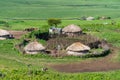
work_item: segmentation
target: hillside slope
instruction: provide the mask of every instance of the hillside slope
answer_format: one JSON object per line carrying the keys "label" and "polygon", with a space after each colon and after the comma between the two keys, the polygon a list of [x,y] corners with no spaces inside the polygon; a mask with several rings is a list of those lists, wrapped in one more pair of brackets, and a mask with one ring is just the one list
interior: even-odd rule
{"label": "hillside slope", "polygon": [[119,0],[99,0],[101,1],[95,0],[65,0],[67,1],[63,0],[0,0],[0,18],[49,18],[54,17],[65,18],[69,18],[85,16],[96,16],[94,17],[103,16],[109,16],[115,18],[120,17],[119,12],[120,14],[120,4]]}

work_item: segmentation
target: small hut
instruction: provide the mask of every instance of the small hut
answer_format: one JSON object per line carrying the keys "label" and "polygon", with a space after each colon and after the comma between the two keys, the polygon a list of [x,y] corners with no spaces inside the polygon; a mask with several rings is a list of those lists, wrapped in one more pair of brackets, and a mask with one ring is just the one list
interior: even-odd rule
{"label": "small hut", "polygon": [[0,40],[3,40],[11,38],[12,36],[8,31],[0,29]]}
{"label": "small hut", "polygon": [[102,16],[98,18],[100,19],[98,20],[104,20],[108,18],[104,16]]}
{"label": "small hut", "polygon": [[60,35],[62,32],[62,28],[57,28],[53,26],[54,27],[49,28],[49,34],[51,38],[53,35]]}
{"label": "small hut", "polygon": [[32,42],[29,43],[29,44],[24,47],[24,49],[25,53],[30,54],[36,54],[40,52],[43,52],[45,49],[45,47],[41,44],[36,41]]}
{"label": "small hut", "polygon": [[90,16],[85,19],[88,21],[94,20],[94,17]]}
{"label": "small hut", "polygon": [[78,56],[87,54],[90,49],[91,48],[79,42],[75,42],[77,43],[74,43],[68,47],[67,47],[66,51],[67,49],[67,54],[70,55]]}
{"label": "small hut", "polygon": [[79,26],[72,24],[70,25],[69,25],[62,29],[62,34],[64,34],[68,36],[77,36],[81,34],[82,32],[82,30]]}

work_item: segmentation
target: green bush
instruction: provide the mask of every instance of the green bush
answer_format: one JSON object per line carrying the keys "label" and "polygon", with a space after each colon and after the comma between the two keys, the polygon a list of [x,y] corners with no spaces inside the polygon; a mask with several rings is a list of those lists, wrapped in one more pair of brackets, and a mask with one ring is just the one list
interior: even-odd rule
{"label": "green bush", "polygon": [[3,25],[5,27],[10,27],[8,23],[9,22],[4,21],[0,21],[0,25]]}
{"label": "green bush", "polygon": [[39,39],[48,40],[49,36],[49,33],[46,31],[37,30],[33,31],[26,36],[25,35],[26,38]]}
{"label": "green bush", "polygon": [[56,25],[61,24],[61,19],[51,18],[52,19],[48,19],[48,24],[51,26],[58,26]]}
{"label": "green bush", "polygon": [[8,22],[4,21],[0,21],[0,24],[6,24]]}

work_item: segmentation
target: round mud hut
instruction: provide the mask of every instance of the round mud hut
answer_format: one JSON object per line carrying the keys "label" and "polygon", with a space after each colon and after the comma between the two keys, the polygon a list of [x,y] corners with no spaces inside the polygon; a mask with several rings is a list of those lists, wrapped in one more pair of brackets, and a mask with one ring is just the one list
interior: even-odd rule
{"label": "round mud hut", "polygon": [[24,50],[26,54],[37,54],[37,53],[45,51],[45,47],[41,44],[36,41],[35,42],[31,42],[27,45],[24,47]]}
{"label": "round mud hut", "polygon": [[11,35],[8,31],[1,29],[0,30],[0,40],[3,40],[8,39],[12,36]]}
{"label": "round mud hut", "polygon": [[90,21],[96,19],[94,17],[90,16],[85,19],[88,21]]}
{"label": "round mud hut", "polygon": [[68,47],[67,47],[66,51],[67,49],[67,54],[69,55],[78,56],[87,54],[90,49],[90,47],[83,44],[79,42],[76,42],[74,43]]}
{"label": "round mud hut", "polygon": [[62,34],[64,34],[68,36],[77,36],[81,34],[82,32],[82,30],[79,26],[72,24],[70,25],[69,25],[62,29]]}

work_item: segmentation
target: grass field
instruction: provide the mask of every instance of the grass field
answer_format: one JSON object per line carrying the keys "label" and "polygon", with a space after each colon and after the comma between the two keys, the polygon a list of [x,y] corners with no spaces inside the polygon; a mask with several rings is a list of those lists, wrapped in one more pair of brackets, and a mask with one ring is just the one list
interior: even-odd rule
{"label": "grass field", "polygon": [[[78,62],[82,61],[87,60],[87,59],[77,57],[73,57],[57,58],[53,58],[49,56],[45,55],[39,55],[31,56],[23,55],[14,48],[14,44],[18,42],[18,40],[14,40],[16,39],[12,40],[0,41],[0,73],[7,75],[3,78],[1,76],[1,80],[2,79],[8,80],[9,79],[15,80],[18,79],[24,80],[25,79],[32,80],[30,79],[35,80],[39,79],[42,80],[60,80],[58,79],[65,80],[104,80],[118,80],[120,79],[119,75],[120,71],[118,70],[114,71],[102,72],[97,72],[89,73],[91,72],[83,73],[73,73],[75,74],[69,73],[63,73],[57,72],[50,68],[49,69],[47,72],[42,72],[41,69],[42,67],[46,67],[46,65],[52,64],[65,63]],[[111,21],[113,20],[108,20],[100,21],[102,20],[89,21],[71,20],[63,20],[61,25],[59,25],[59,27],[63,27],[69,24],[73,24],[72,23],[82,26],[80,27],[86,32],[99,37],[99,38],[106,39],[107,41],[115,46],[120,47],[120,36],[119,38],[120,32],[115,32],[120,29],[120,24],[119,19],[115,19],[116,24],[115,25],[111,25]],[[22,22],[19,20],[8,20],[8,22],[11,27],[9,27],[7,28],[1,25],[1,29],[2,28],[10,30],[24,30],[24,28],[31,27],[33,26],[42,29],[46,29],[49,27],[46,20],[41,20],[43,21],[38,20],[34,21],[30,20]],[[118,62],[120,61],[120,52],[118,52],[116,57],[112,59],[113,61]],[[31,64],[31,67],[28,67],[29,64]],[[32,73],[29,73],[29,71],[32,71]],[[104,24],[106,22],[109,24]],[[89,59],[91,60],[92,58],[89,58],[88,61]],[[98,58],[94,58],[93,59],[97,59]],[[88,29],[89,31],[85,30]],[[100,24],[102,25],[97,25]]]}
{"label": "grass field", "polygon": [[79,18],[83,16],[92,16],[96,17],[101,16],[109,16],[113,18],[119,18],[120,16],[119,14],[120,10],[120,4],[119,0],[100,0],[102,1],[94,0],[71,0],[67,1],[63,0],[57,0],[53,1],[47,0],[1,0],[0,3],[0,18],[10,18],[8,19],[14,18],[35,19],[39,19],[54,18],[52,17],[59,18]]}
{"label": "grass field", "polygon": [[[101,39],[105,39],[111,44],[114,46],[119,48],[120,46],[120,1],[118,0],[73,0],[65,0],[15,0],[0,0],[0,22],[2,21],[6,21],[7,25],[3,23],[0,23],[0,28],[8,30],[23,30],[26,28],[34,27],[36,28],[40,28],[40,30],[45,30],[47,31],[49,27],[47,23],[47,20],[23,20],[26,19],[41,19],[56,18],[60,18],[64,19],[62,22],[58,27],[65,27],[66,25],[73,24],[79,25],[83,30],[85,32],[89,34],[89,33]],[[50,68],[48,65],[66,63],[80,62],[86,60],[93,60],[102,59],[102,57],[98,58],[84,58],[74,57],[54,58],[47,55],[44,55],[40,54],[32,56],[33,55],[24,55],[15,48],[15,44],[19,42],[19,40],[13,39],[12,40],[8,40],[0,41],[0,80],[120,80],[120,70],[116,70],[105,72],[90,72],[80,73],[82,72],[76,73],[64,73],[58,72]],[[91,21],[75,20],[64,20],[66,19],[73,18],[79,18],[83,16],[93,16],[97,18],[99,16],[109,16],[113,18],[109,20],[95,20]],[[120,62],[120,49],[116,54],[111,60],[114,62]],[[44,67],[48,67],[48,71],[45,72],[41,70]],[[113,25],[111,24],[114,20],[115,24]],[[19,19],[17,20],[10,20],[12,19]]]}

